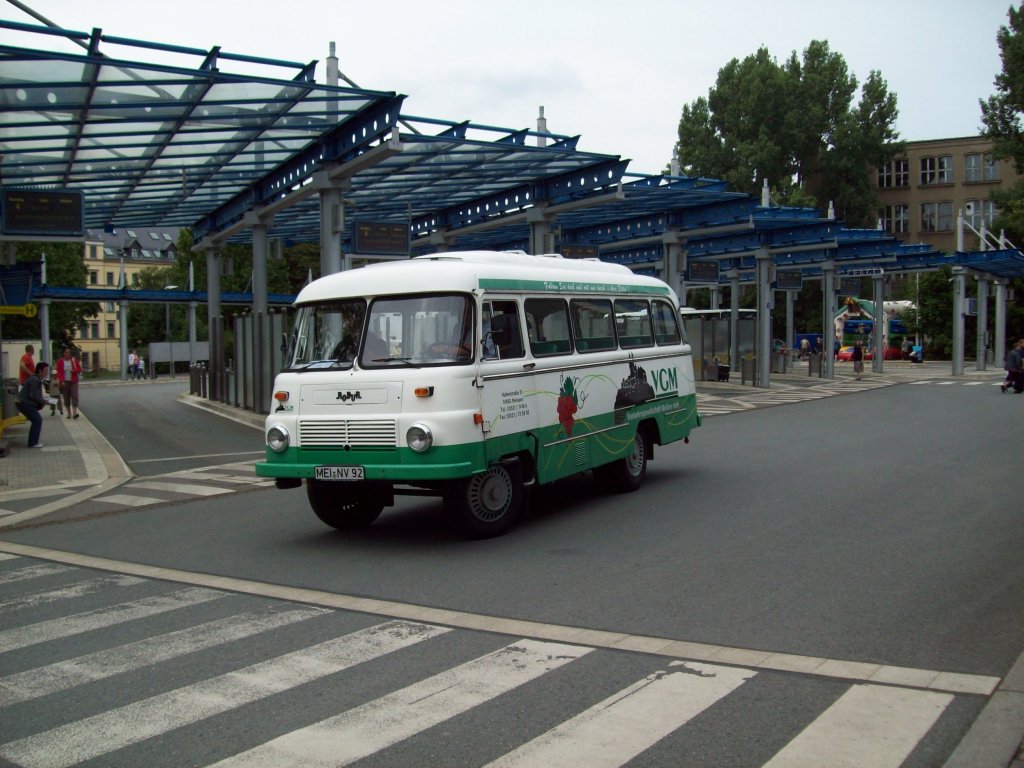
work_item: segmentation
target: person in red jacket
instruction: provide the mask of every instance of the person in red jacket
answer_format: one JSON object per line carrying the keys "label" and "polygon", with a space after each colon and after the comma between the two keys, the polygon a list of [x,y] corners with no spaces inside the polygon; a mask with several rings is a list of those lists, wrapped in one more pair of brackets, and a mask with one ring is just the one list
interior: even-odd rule
{"label": "person in red jacket", "polygon": [[29,376],[35,373],[34,348],[32,344],[25,345],[25,352],[20,359],[19,372],[19,384],[23,385]]}
{"label": "person in red jacket", "polygon": [[77,358],[72,356],[71,348],[65,348],[62,357],[56,365],[62,395],[65,407],[65,411],[68,419],[78,418],[79,392],[79,382],[82,370],[81,363]]}

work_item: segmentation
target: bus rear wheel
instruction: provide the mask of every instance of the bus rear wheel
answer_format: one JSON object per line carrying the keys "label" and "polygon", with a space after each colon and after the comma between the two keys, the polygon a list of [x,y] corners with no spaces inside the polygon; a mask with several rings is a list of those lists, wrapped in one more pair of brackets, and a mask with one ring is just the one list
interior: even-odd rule
{"label": "bus rear wheel", "polygon": [[598,483],[607,483],[607,489],[620,493],[633,492],[641,486],[646,473],[647,462],[651,452],[649,443],[643,431],[638,430],[628,452],[624,457],[613,462],[605,467],[599,468],[595,473],[595,477],[603,476]]}
{"label": "bus rear wheel", "polygon": [[458,530],[469,538],[480,539],[498,536],[508,531],[518,520],[524,508],[527,490],[523,482],[521,466],[517,460],[492,465],[487,471],[452,483],[445,497],[445,507],[451,521]]}
{"label": "bus rear wheel", "polygon": [[385,494],[378,489],[356,489],[349,484],[320,481],[310,479],[306,481],[307,497],[316,516],[324,523],[338,530],[352,530],[368,526],[377,519],[386,503]]}

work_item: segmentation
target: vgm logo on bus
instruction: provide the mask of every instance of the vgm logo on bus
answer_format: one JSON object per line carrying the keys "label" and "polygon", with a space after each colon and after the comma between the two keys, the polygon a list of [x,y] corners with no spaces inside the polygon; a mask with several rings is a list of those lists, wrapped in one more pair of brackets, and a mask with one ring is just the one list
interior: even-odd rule
{"label": "vgm logo on bus", "polygon": [[672,393],[678,391],[678,381],[677,370],[674,366],[669,368],[652,369],[649,374],[649,382],[655,391],[656,395],[663,395]]}

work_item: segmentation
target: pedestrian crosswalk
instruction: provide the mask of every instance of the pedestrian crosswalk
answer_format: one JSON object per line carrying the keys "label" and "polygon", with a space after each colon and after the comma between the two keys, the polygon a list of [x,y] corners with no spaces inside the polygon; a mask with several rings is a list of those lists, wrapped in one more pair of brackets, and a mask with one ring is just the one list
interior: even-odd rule
{"label": "pedestrian crosswalk", "polygon": [[[857,766],[899,767],[911,753],[923,755],[921,764],[941,763],[951,748],[947,736],[933,736],[959,698],[961,719],[979,708],[983,697],[918,687],[805,676],[795,686],[794,673],[621,651],[529,637],[495,635],[408,619],[382,619],[343,611],[11,557],[0,560],[0,759],[28,768],[76,765],[88,761],[106,765],[324,766],[361,765],[593,766],[597,768],[626,765]],[[700,759],[663,761],[657,755],[679,743],[700,743]],[[746,758],[735,760],[733,743],[742,743]]]}
{"label": "pedestrian crosswalk", "polygon": [[843,394],[848,394],[901,384],[935,386],[998,387],[1002,380],[924,379],[910,380],[879,376],[872,376],[860,380],[852,379],[839,379],[815,385],[778,386],[773,389],[761,389],[749,388],[740,391],[732,390],[727,392],[697,391],[698,412],[704,417],[741,412],[765,407],[817,400]]}
{"label": "pedestrian crosswalk", "polygon": [[[143,507],[177,501],[228,494],[273,485],[273,480],[256,476],[253,461],[247,461],[195,469],[184,470],[161,475],[135,478],[109,491],[75,503],[76,512],[85,514],[121,508]],[[35,506],[41,497],[70,496],[78,489],[70,488],[45,489],[17,494],[18,498],[5,503],[0,510],[0,518],[20,513]]]}

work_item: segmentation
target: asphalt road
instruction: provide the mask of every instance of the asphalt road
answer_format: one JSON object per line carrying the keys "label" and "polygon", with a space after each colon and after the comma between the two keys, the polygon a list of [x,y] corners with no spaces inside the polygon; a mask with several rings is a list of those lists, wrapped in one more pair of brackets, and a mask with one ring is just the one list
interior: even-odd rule
{"label": "asphalt road", "polygon": [[[508,536],[481,542],[465,542],[444,528],[435,499],[402,498],[365,531],[343,534],[322,526],[309,509],[302,490],[259,490],[3,533],[9,541],[188,571],[501,617],[840,660],[992,676],[1004,676],[1024,648],[1024,532],[1019,519],[1019,428],[1024,399],[1000,395],[997,387],[905,385],[708,419],[688,444],[658,448],[639,493],[602,497],[585,476],[543,490],[522,524]],[[259,432],[200,413],[185,413],[152,385],[91,391],[87,413],[135,469],[159,465],[162,470],[219,463],[213,458],[183,459],[190,452],[237,462],[259,437]],[[733,713],[739,718],[753,717],[773,745],[797,710],[835,699],[837,682],[777,676],[796,699],[781,708],[769,706],[778,689]],[[981,710],[982,697],[961,697],[905,765],[939,765]],[[759,765],[773,753],[740,741],[748,757],[725,764]],[[466,641],[476,651],[493,643],[476,635]],[[609,661],[610,677],[630,675]]]}
{"label": "asphalt road", "polygon": [[214,464],[251,459],[261,456],[263,451],[261,436],[252,429],[227,419],[211,419],[210,414],[176,401],[177,395],[188,391],[188,376],[148,381],[86,385],[81,388],[81,405],[88,418],[120,454],[135,474],[147,476]]}

